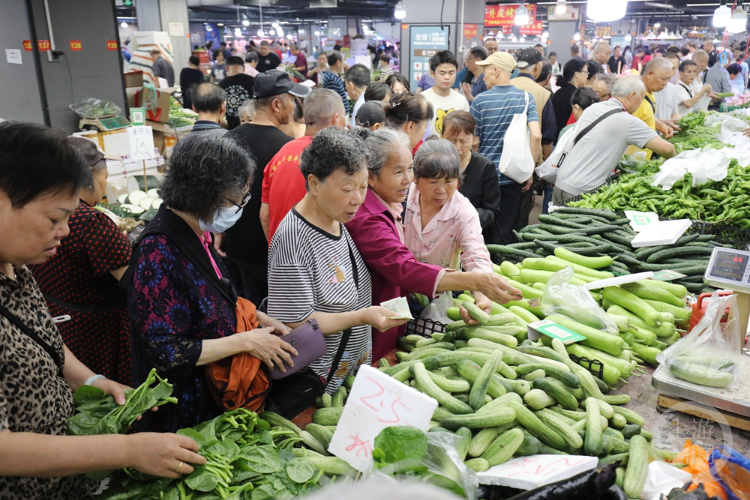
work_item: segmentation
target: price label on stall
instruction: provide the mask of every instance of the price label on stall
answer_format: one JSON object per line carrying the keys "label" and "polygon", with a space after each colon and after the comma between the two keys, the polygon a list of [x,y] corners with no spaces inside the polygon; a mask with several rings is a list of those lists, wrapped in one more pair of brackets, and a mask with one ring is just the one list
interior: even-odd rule
{"label": "price label on stall", "polygon": [[129,159],[134,160],[146,160],[154,158],[154,145],[152,128],[149,126],[135,126],[128,129],[128,133],[130,152]]}
{"label": "price label on stall", "polygon": [[372,452],[374,448],[374,440],[384,428],[392,426],[412,426],[426,431],[433,414],[438,405],[437,401],[367,365],[363,365],[359,370],[346,404],[329,447],[330,452],[349,463],[353,467],[362,472],[368,472],[373,466]]}
{"label": "price label on stall", "polygon": [[70,43],[69,41],[71,51],[81,51],[82,49],[82,44],[81,40],[70,40]]}
{"label": "price label on stall", "polygon": [[653,222],[658,222],[659,218],[657,214],[653,212],[625,211],[625,215],[631,221],[630,225],[635,232],[640,232],[647,226]]}
{"label": "price label on stall", "polygon": [[682,219],[680,220],[673,220],[654,222],[646,226],[631,242],[632,247],[636,248],[660,245],[672,245],[693,225],[689,219]]}
{"label": "price label on stall", "polygon": [[29,40],[24,40],[22,43],[25,50],[26,51],[32,51],[33,49],[32,42]]}
{"label": "price label on stall", "polygon": [[38,40],[38,47],[39,51],[49,51],[51,47],[50,41],[48,40]]}
{"label": "price label on stall", "polygon": [[106,42],[106,47],[108,51],[114,51],[118,50],[118,45],[116,40],[111,40]]}

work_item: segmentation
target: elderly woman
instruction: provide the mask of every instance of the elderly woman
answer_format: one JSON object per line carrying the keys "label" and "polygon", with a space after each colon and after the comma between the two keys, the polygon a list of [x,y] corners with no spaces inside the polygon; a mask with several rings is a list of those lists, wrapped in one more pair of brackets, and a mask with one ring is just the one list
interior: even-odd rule
{"label": "elderly woman", "polygon": [[113,396],[119,404],[125,404],[124,386],[96,374],[77,359],[66,346],[48,311],[43,297],[27,265],[43,263],[55,255],[69,232],[68,220],[80,205],[80,190],[90,183],[89,163],[64,134],[38,125],[4,121],[0,126],[0,230],[0,451],[0,498],[45,499],[57,500],[90,498],[93,484],[83,474],[91,472],[129,467],[148,474],[175,478],[194,471],[190,463],[203,464],[206,460],[196,454],[198,447],[193,440],[183,436],[148,433],[129,435],[66,436],[67,421],[74,413],[73,391],[84,385],[94,386]]}
{"label": "elderly woman", "polygon": [[106,194],[108,173],[105,154],[99,150],[93,141],[78,137],[69,137],[68,142],[82,153],[89,167],[90,174],[85,187],[81,192],[79,205],[69,220],[70,231],[55,255],[44,263],[30,267],[53,317],[68,315],[71,319],[56,325],[66,345],[84,365],[112,380],[129,386],[131,377],[130,350],[130,337],[127,319],[127,292],[118,286],[118,282],[127,268],[131,257],[131,243],[111,219],[94,207]]}
{"label": "elderly woman", "polygon": [[206,377],[205,365],[246,351],[270,367],[292,365],[290,354],[297,355],[292,347],[274,334],[288,334],[289,328],[258,311],[257,316],[260,328],[235,334],[237,323],[235,309],[236,293],[231,287],[227,272],[213,247],[211,233],[220,233],[231,227],[239,218],[247,201],[255,164],[243,148],[230,138],[198,135],[184,138],[174,149],[160,192],[164,203],[138,243],[131,263],[133,274],[129,294],[130,327],[133,350],[133,383],[142,383],[153,366],[173,384],[178,403],[162,407],[159,412],[145,416],[141,424],[143,429],[175,430],[196,425],[220,414],[222,410],[213,400]]}
{"label": "elderly woman", "polygon": [[472,151],[472,147],[476,122],[471,113],[464,111],[454,111],[445,116],[443,127],[445,139],[452,143],[457,149],[460,157],[461,179],[458,189],[461,194],[469,200],[478,213],[482,232],[485,243],[499,243],[499,233],[498,222],[500,218],[500,193],[497,170],[493,162],[481,154]]}
{"label": "elderly woman", "polygon": [[347,375],[355,373],[361,364],[370,364],[372,357],[372,343],[371,326],[381,331],[403,325],[406,321],[390,319],[395,314],[381,306],[372,306],[370,273],[343,223],[350,222],[365,199],[367,188],[367,168],[365,147],[362,140],[354,133],[330,127],[319,132],[301,155],[300,169],[306,180],[307,194],[284,218],[276,231],[270,248],[268,313],[295,328],[312,319],[316,320],[325,337],[327,353],[304,370],[275,382],[267,407],[291,419],[311,405],[318,396],[336,391]]}
{"label": "elderly woman", "polygon": [[[368,189],[364,203],[353,219],[346,226],[370,271],[373,285],[373,305],[400,296],[405,297],[408,292],[416,292],[433,298],[446,291],[478,291],[482,294],[477,302],[479,307],[489,312],[491,308],[491,300],[501,303],[520,299],[521,292],[508,285],[499,275],[491,272],[448,272],[441,266],[419,262],[406,245],[402,220],[402,206],[413,179],[413,163],[408,136],[401,132],[386,128],[374,132],[365,140],[370,154]],[[378,360],[395,348],[398,336],[403,333],[403,329],[393,328],[373,338],[373,359]]]}
{"label": "elderly woman", "polygon": [[[405,243],[419,261],[454,270],[462,269],[472,272],[493,272],[493,266],[482,235],[482,229],[477,211],[468,199],[458,191],[461,175],[461,162],[457,149],[448,141],[443,139],[427,140],[418,152],[414,161],[414,180],[409,193],[404,217],[405,233]],[[487,302],[481,294],[474,291],[475,298],[481,302]]]}
{"label": "elderly woman", "polygon": [[427,128],[434,116],[434,111],[432,105],[422,96],[407,92],[399,94],[395,94],[390,100],[385,109],[386,118],[385,125],[390,128],[404,132],[408,136],[413,156],[421,144]]}

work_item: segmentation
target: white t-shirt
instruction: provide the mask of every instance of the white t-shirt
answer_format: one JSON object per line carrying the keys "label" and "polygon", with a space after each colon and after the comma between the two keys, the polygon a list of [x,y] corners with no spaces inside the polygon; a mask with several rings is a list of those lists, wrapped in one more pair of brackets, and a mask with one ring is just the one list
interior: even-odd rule
{"label": "white t-shirt", "polygon": [[691,99],[696,95],[696,91],[693,85],[688,85],[681,81],[676,85],[676,95],[678,104],[677,107],[677,113],[682,117],[687,115],[694,111],[694,107],[687,107],[683,105],[684,101]]}
{"label": "white t-shirt", "polygon": [[678,100],[677,95],[677,89],[675,85],[670,82],[668,82],[666,87],[661,91],[654,93],[657,105],[655,118],[662,120],[671,120],[671,116],[675,113],[677,113]]}
{"label": "white t-shirt", "polygon": [[432,121],[429,125],[425,137],[436,135],[442,138],[443,126],[443,121],[446,115],[453,111],[470,111],[470,106],[466,97],[455,91],[451,90],[449,96],[445,97],[435,94],[434,87],[420,93],[427,101],[431,103],[434,111],[434,116]]}
{"label": "white t-shirt", "polygon": [[[693,111],[701,111],[699,110],[707,111],[711,100],[710,96],[708,94],[704,94],[693,107]],[[692,88],[694,95],[701,89],[704,85],[701,74],[694,80]]]}

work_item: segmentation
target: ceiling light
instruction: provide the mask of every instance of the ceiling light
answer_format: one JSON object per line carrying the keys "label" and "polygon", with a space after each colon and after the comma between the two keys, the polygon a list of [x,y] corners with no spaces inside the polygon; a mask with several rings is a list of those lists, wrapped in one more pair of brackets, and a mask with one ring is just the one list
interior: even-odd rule
{"label": "ceiling light", "polygon": [[242,14],[242,24],[245,26],[249,26],[250,22],[246,14]]}
{"label": "ceiling light", "polygon": [[592,19],[599,22],[609,22],[619,20],[625,16],[627,10],[628,0],[588,0],[588,5],[587,16]]}
{"label": "ceiling light", "polygon": [[661,24],[657,22],[657,23],[654,24],[654,28],[658,28],[657,29],[661,27]]}
{"label": "ceiling light", "polygon": [[235,36],[237,37],[241,37],[242,35],[241,29],[239,28],[235,28],[234,33]]}
{"label": "ceiling light", "polygon": [[525,36],[522,36],[519,41],[521,43],[525,43],[526,39],[525,40]]}
{"label": "ceiling light", "polygon": [[713,23],[715,27],[724,27],[728,24],[731,19],[731,15],[732,13],[730,8],[726,6],[726,0],[721,0],[721,4],[714,12],[713,19]]}
{"label": "ceiling light", "polygon": [[274,36],[276,32],[275,31],[274,29],[270,29],[269,31],[269,35]]}
{"label": "ceiling light", "polygon": [[288,33],[287,38],[288,40],[292,40],[293,39],[293,35],[289,34]]}
{"label": "ceiling light", "polygon": [[224,23],[217,23],[218,28],[219,27],[223,27],[224,25]]}
{"label": "ceiling light", "polygon": [[300,35],[304,35],[305,34],[305,30],[304,29],[300,29],[299,32]]}
{"label": "ceiling light", "polygon": [[317,38],[318,37],[320,36],[320,32],[319,31],[315,31],[314,34]]}
{"label": "ceiling light", "polygon": [[278,28],[279,26],[279,22],[277,21],[275,22],[273,22],[272,25],[274,28]]}
{"label": "ceiling light", "polygon": [[520,26],[524,26],[528,25],[530,21],[528,9],[522,4],[516,11],[514,22],[515,25]]}
{"label": "ceiling light", "polygon": [[127,23],[123,21],[120,25],[122,28],[128,28],[128,24]]}
{"label": "ceiling light", "polygon": [[545,30],[542,35],[542,38],[549,38],[549,32]]}
{"label": "ceiling light", "polygon": [[260,29],[258,29],[257,34],[259,37],[263,37],[264,36],[264,32],[262,28]]}
{"label": "ceiling light", "polygon": [[396,5],[394,9],[394,17],[397,19],[404,19],[406,16],[406,12],[403,5],[403,2],[399,1]]}
{"label": "ceiling light", "polygon": [[624,38],[626,42],[628,42],[632,41],[632,36],[630,34],[626,34]]}
{"label": "ceiling light", "polygon": [[744,32],[746,28],[748,15],[744,10],[742,6],[742,0],[738,0],[731,18],[727,26],[727,31],[730,33],[735,34]]}
{"label": "ceiling light", "polygon": [[566,0],[558,0],[556,5],[555,12],[558,15],[562,15],[566,13],[567,9]]}
{"label": "ceiling light", "polygon": [[573,37],[574,40],[576,41],[580,41],[581,37],[580,33],[575,33]]}

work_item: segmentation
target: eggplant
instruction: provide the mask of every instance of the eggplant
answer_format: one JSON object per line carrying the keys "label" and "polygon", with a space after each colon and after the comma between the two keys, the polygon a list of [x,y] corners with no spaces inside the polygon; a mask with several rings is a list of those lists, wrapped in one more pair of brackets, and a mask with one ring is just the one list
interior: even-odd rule
{"label": "eggplant", "polygon": [[603,468],[590,470],[564,480],[537,488],[512,497],[507,500],[578,500],[583,498],[588,499],[597,499],[606,492],[616,483],[616,465],[612,464]]}

